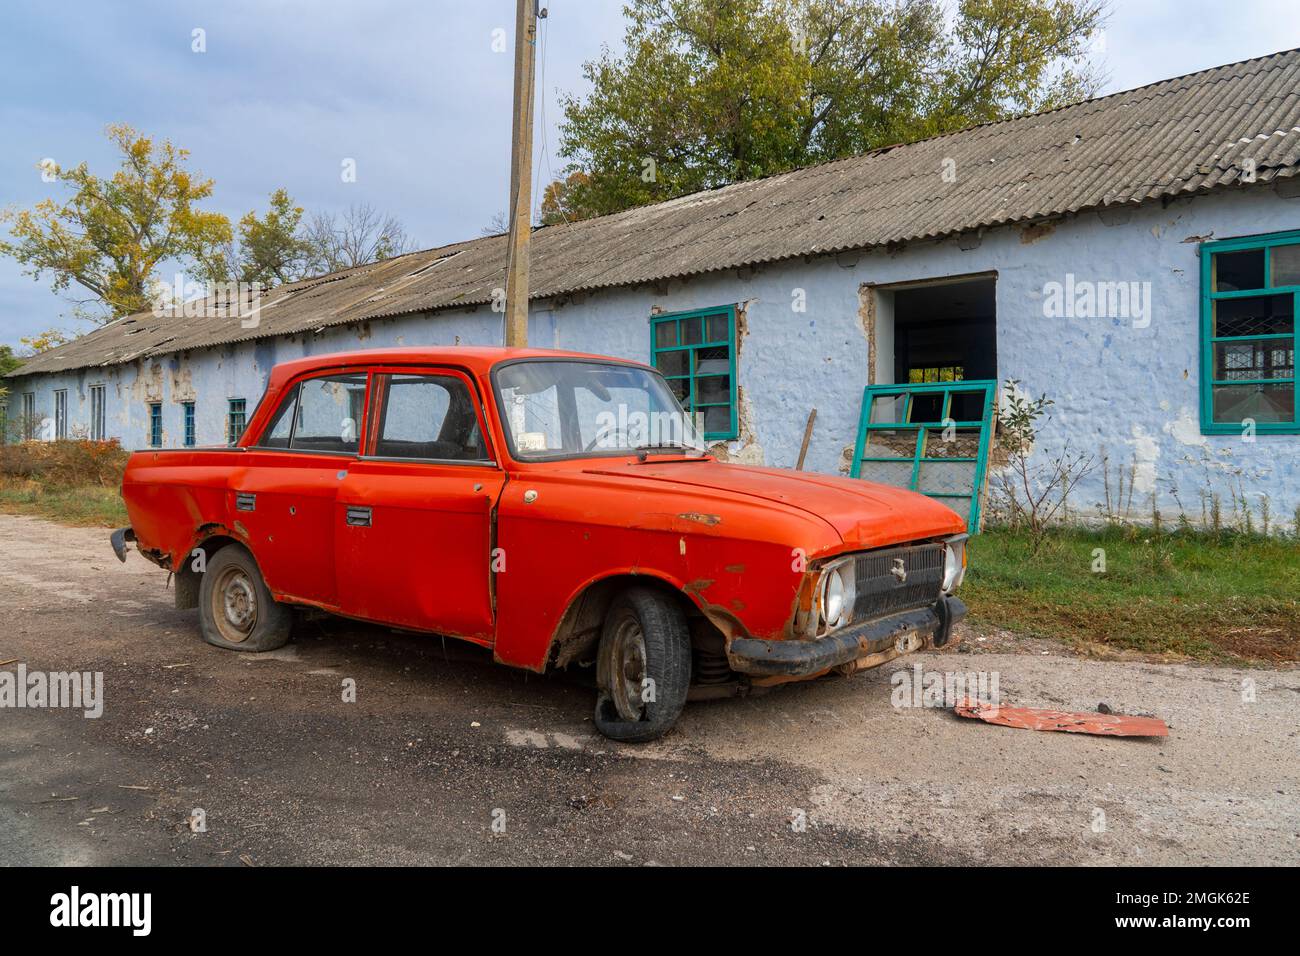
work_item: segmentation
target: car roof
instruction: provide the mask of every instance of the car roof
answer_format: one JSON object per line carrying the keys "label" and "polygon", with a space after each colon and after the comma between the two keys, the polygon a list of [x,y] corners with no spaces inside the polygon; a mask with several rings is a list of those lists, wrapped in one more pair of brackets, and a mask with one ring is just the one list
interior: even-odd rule
{"label": "car roof", "polygon": [[486,374],[492,367],[505,362],[526,359],[545,359],[568,358],[618,362],[648,368],[644,363],[609,356],[563,350],[490,346],[417,346],[409,347],[351,350],[344,352],[314,355],[277,364],[273,369],[270,385],[277,386],[298,375],[319,369],[362,366],[417,364],[455,364],[477,374]]}

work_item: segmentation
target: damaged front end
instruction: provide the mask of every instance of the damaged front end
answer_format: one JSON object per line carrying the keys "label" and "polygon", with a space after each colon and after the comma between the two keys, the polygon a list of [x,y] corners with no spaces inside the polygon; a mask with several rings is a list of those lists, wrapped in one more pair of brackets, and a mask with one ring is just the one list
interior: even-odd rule
{"label": "damaged front end", "polygon": [[966,605],[952,594],[964,579],[966,534],[939,540],[880,549],[835,558],[811,569],[800,591],[790,639],[772,641],[739,636],[731,641],[726,651],[732,669],[752,677],[785,680],[812,677],[836,669],[846,673],[884,663],[900,655],[928,647],[942,647],[950,641],[953,625],[966,616]]}

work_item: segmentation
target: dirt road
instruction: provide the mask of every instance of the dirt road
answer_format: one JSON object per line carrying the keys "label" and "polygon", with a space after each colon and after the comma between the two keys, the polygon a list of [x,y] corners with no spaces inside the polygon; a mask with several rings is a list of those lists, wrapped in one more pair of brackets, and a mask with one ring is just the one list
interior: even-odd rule
{"label": "dirt road", "polygon": [[[645,864],[1108,863],[1296,863],[1300,858],[1300,673],[1083,660],[1052,649],[988,652],[968,636],[970,652],[917,656],[856,677],[788,687],[760,698],[689,705],[677,731],[661,742],[636,747],[611,744],[591,728],[592,693],[582,676],[537,677],[497,666],[476,649],[344,622],[311,625],[283,651],[260,656],[223,652],[200,641],[194,612],[174,611],[164,574],[133,553],[119,565],[102,531],[64,528],[38,519],[0,515],[0,661],[21,661],[29,671],[102,671],[105,703],[97,720],[67,709],[0,709],[0,864],[547,863]],[[891,706],[891,673],[918,663],[930,671],[996,671],[1003,699],[1018,704],[1156,714],[1169,722],[1172,736],[1160,742],[1014,730],[956,718],[945,710]],[[344,680],[355,680],[356,703],[343,702]],[[192,832],[187,821],[199,809],[207,832]]]}

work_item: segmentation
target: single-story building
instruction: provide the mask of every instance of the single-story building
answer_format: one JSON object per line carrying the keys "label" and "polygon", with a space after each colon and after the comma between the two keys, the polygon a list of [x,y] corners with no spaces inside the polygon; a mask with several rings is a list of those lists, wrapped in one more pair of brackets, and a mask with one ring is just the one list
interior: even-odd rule
{"label": "single-story building", "polygon": [[[1300,288],[1300,51],[1289,51],[1187,75],[1032,116],[1004,121],[590,220],[537,229],[533,236],[530,345],[612,354],[656,364],[702,419],[707,439],[732,460],[790,468],[798,461],[811,409],[817,409],[805,468],[924,485],[928,454],[893,470],[861,424],[865,388],[926,383],[898,419],[980,423],[942,393],[953,382],[1006,383],[1054,402],[1034,449],[1043,462],[1068,447],[1105,460],[1071,494],[1072,511],[1201,520],[1215,495],[1226,515],[1243,506],[1288,526],[1300,502],[1300,421],[1296,400],[1296,305]],[[238,437],[275,363],[311,354],[390,345],[500,344],[507,239],[493,235],[274,288],[263,297],[257,324],[211,315],[127,316],[32,359],[9,377],[9,416],[35,435],[116,438],[130,448],[223,443]]]}

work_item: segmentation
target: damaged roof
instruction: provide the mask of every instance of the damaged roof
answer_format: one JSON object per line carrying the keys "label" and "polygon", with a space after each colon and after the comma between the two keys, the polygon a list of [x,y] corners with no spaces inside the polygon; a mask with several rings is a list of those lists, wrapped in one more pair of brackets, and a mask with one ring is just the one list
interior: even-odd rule
{"label": "damaged roof", "polygon": [[[979,229],[1187,195],[1245,183],[1244,171],[1253,159],[1255,182],[1268,183],[1300,172],[1300,50],[1292,50],[1183,76],[1044,113],[1008,120],[597,218],[535,230],[531,249],[531,299],[544,299],[589,290],[640,284],[793,258],[941,237]],[[505,283],[506,236],[491,236],[419,252],[275,288],[264,295],[258,327],[244,329],[237,319],[155,316],[149,312],[125,317],[27,361],[15,376],[125,363],[135,359],[248,340],[296,334],[383,317],[487,304]]]}

